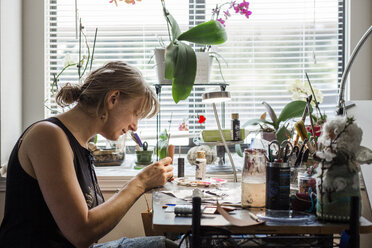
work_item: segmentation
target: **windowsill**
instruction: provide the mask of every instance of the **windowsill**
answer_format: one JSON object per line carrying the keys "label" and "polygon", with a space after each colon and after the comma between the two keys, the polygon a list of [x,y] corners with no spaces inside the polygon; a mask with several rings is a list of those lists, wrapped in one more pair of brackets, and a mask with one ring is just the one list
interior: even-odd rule
{"label": "windowsill", "polygon": [[[128,182],[142,170],[134,169],[134,164],[135,158],[134,154],[126,154],[125,160],[122,165],[118,166],[95,167],[97,178],[102,191],[115,191],[119,189]],[[221,172],[213,173],[215,172],[208,173],[208,165],[207,167],[207,177],[216,177],[224,179],[229,181],[233,181],[233,176],[232,172],[225,173]],[[195,167],[189,164],[185,158],[185,177],[191,177],[195,175]],[[241,177],[241,171],[240,169],[242,164],[243,158],[238,157],[234,155],[234,161],[237,168],[237,176],[239,181]],[[174,161],[175,159],[174,168],[174,175],[177,176],[178,172],[178,168],[177,163],[178,155],[176,155]],[[181,157],[185,157],[184,153]],[[228,160],[227,157],[226,155],[226,160]],[[215,167],[218,165],[214,165]]]}
{"label": "windowsill", "polygon": [[[95,167],[95,170],[100,187],[103,192],[112,191],[116,191],[120,189],[141,171],[141,170],[134,169],[135,161],[135,154],[126,154],[124,162],[119,166],[115,166]],[[208,167],[211,168],[212,167],[207,166],[207,177],[216,177],[224,179],[229,181],[233,181],[233,176],[232,172],[214,172],[208,173]],[[237,170],[238,182],[241,178],[241,171],[240,169],[243,162],[243,158],[239,158],[235,153],[233,157]],[[185,158],[185,177],[191,177],[195,175],[195,167],[189,164]],[[5,178],[0,178],[0,192],[4,192],[6,188],[6,182]],[[174,175],[177,176],[178,172],[178,168],[177,163],[178,155],[175,155],[174,171]],[[185,157],[184,153],[181,157]],[[213,165],[211,166],[217,167],[217,165]],[[226,161],[228,161],[227,156],[226,157]],[[229,165],[225,167],[229,168]]]}

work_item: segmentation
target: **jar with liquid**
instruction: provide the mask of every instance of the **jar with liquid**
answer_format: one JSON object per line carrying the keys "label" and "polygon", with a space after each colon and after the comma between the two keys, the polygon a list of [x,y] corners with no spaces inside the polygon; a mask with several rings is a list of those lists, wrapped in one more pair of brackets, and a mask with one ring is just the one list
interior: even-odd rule
{"label": "jar with liquid", "polygon": [[266,191],[266,158],[265,153],[267,152],[263,149],[244,149],[244,165],[242,173],[241,196],[241,203],[242,207],[265,207]]}

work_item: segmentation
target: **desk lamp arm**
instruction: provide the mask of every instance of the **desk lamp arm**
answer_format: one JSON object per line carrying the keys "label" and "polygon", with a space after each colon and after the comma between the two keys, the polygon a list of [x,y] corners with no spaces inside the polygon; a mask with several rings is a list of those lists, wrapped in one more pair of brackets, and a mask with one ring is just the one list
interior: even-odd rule
{"label": "desk lamp arm", "polygon": [[235,165],[228,147],[224,137],[222,131],[216,107],[216,104],[214,103],[212,103],[213,108],[215,117],[217,124],[220,135],[226,151],[228,155],[233,171],[234,175],[234,182],[237,182],[237,178]]}
{"label": "desk lamp arm", "polygon": [[338,103],[338,109],[337,114],[339,115],[343,115],[344,113],[344,106],[345,102],[344,97],[344,93],[346,81],[348,75],[355,58],[358,53],[360,49],[368,38],[369,36],[372,32],[372,26],[370,26],[368,30],[363,35],[354,49],[352,53],[348,63],[347,64],[341,79],[340,86],[339,98]]}

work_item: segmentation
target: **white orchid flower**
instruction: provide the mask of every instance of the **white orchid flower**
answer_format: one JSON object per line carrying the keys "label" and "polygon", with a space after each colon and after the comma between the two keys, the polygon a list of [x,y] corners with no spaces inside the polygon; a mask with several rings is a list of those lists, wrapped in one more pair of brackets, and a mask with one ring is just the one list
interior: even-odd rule
{"label": "white orchid flower", "polygon": [[[313,93],[311,89],[309,84],[303,82],[298,79],[295,80],[295,81],[291,83],[287,88],[291,93],[292,91],[292,99],[295,100],[301,100],[305,101],[308,96],[313,95],[315,96],[316,99],[320,104],[323,100],[323,95],[321,91],[317,88],[313,86],[312,89],[313,87],[314,95]],[[314,97],[312,103],[311,101],[312,106],[315,106],[315,102]]]}
{"label": "white orchid flower", "polygon": [[87,58],[87,56],[85,55],[83,55],[81,61],[80,62],[80,66],[83,67],[85,63],[85,61]]}
{"label": "white orchid flower", "polygon": [[75,58],[72,58],[68,52],[65,56],[64,61],[64,67],[70,66],[70,65],[78,63],[73,59]]}

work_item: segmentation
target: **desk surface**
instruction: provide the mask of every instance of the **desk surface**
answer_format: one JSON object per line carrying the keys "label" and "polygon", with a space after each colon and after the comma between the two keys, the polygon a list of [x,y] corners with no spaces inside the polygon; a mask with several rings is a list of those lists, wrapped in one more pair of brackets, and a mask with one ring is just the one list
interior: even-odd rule
{"label": "desk surface", "polygon": [[[201,218],[201,226],[211,226],[226,227],[234,233],[255,234],[333,234],[340,233],[344,230],[349,228],[347,223],[333,223],[321,222],[316,220],[308,223],[293,223],[289,224],[275,223],[266,223],[258,225],[242,227],[233,226],[220,215],[216,214],[210,216]],[[168,190],[185,189],[187,188],[178,186],[173,183],[168,183],[163,187],[153,192],[153,229],[162,232],[174,232],[185,233],[191,229],[191,217],[176,217],[174,213],[162,208],[163,205],[168,204],[186,204],[186,202],[180,199],[162,193],[159,191]],[[372,223],[363,217],[360,217],[360,233],[372,233]],[[233,211],[231,214],[235,217],[243,219],[246,218],[250,218],[247,211],[243,209]],[[240,194],[240,183],[228,183],[226,187],[237,187],[237,194]]]}

